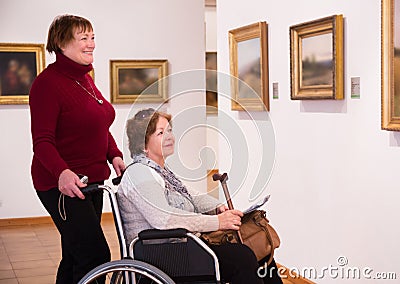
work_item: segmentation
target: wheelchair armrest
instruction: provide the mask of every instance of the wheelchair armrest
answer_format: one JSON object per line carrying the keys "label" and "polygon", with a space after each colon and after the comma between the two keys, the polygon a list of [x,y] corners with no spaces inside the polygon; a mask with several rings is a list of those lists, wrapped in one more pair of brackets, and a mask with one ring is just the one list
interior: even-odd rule
{"label": "wheelchair armrest", "polygon": [[187,236],[188,231],[185,229],[179,228],[181,229],[173,229],[163,230],[153,229],[149,229],[142,231],[138,234],[139,239],[144,240],[156,239],[175,238],[182,238]]}

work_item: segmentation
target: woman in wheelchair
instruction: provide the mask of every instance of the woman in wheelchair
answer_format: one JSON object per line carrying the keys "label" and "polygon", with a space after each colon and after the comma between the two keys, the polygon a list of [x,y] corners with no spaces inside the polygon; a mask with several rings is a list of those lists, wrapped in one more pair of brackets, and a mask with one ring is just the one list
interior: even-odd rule
{"label": "woman in wheelchair", "polygon": [[[172,115],[150,109],[140,111],[132,118],[127,121],[127,133],[130,151],[133,162],[126,170],[120,184],[117,194],[120,211],[123,222],[124,232],[128,243],[134,239],[141,231],[152,228],[163,229],[183,228],[193,232],[208,232],[218,230],[239,230],[243,213],[238,210],[230,210],[216,199],[206,194],[201,194],[186,187],[166,165],[165,159],[174,153],[175,140],[170,123]],[[217,256],[219,261],[221,275],[224,280],[232,284],[241,283],[282,283],[277,271],[276,265],[274,261],[266,268],[272,273],[263,273],[262,278],[257,274],[259,267],[265,264],[265,259],[258,262],[253,252],[246,245],[238,244],[225,244],[227,245],[210,246]]]}

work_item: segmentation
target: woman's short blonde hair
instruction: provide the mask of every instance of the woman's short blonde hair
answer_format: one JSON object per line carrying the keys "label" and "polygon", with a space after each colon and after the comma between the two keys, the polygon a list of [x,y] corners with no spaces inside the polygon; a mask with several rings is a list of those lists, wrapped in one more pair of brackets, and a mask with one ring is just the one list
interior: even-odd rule
{"label": "woman's short blonde hair", "polygon": [[49,53],[56,52],[61,52],[61,48],[70,42],[74,37],[74,33],[77,28],[80,32],[93,31],[93,27],[89,20],[79,16],[69,15],[60,15],[55,18],[49,28],[46,49]]}
{"label": "woman's short blonde hair", "polygon": [[151,108],[143,110],[136,113],[135,116],[127,121],[126,130],[128,138],[129,150],[132,158],[135,155],[143,153],[147,146],[149,139],[150,135],[155,134],[157,124],[160,117],[164,117],[171,124],[172,115],[166,113],[157,111]]}

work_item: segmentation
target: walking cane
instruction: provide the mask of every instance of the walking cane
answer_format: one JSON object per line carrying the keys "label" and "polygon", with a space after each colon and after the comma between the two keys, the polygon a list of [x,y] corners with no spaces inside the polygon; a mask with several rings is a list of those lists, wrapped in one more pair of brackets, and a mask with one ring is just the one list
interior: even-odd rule
{"label": "walking cane", "polygon": [[[215,181],[219,180],[222,186],[225,197],[227,201],[228,207],[231,211],[232,210],[234,209],[230,194],[228,189],[226,181],[228,180],[228,176],[227,173],[222,174],[216,173],[213,176],[213,180]],[[240,231],[236,231],[238,241],[241,243],[243,243],[242,237],[241,236]]]}

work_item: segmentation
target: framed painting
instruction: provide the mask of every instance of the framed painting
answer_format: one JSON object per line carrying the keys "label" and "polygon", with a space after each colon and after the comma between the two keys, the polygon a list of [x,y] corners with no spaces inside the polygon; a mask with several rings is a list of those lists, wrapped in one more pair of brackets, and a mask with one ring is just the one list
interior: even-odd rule
{"label": "framed painting", "polygon": [[381,90],[381,128],[385,130],[394,131],[400,131],[400,0],[382,0],[381,19],[381,34],[382,38],[381,43],[381,83],[382,81]]}
{"label": "framed painting", "polygon": [[45,67],[45,57],[44,44],[7,43],[0,43],[0,104],[27,104],[29,101],[29,92],[34,79]]}
{"label": "framed painting", "polygon": [[214,181],[212,177],[213,177],[213,175],[219,172],[218,169],[210,169],[208,170],[207,171],[207,193],[217,199],[219,199],[219,185],[218,181]]}
{"label": "framed painting", "polygon": [[152,103],[163,102],[167,100],[167,85],[166,80],[161,80],[168,75],[168,60],[110,60],[111,100],[112,103]]}
{"label": "framed painting", "polygon": [[269,111],[268,65],[267,22],[258,22],[253,24],[242,27],[229,31],[230,59],[230,71],[232,78],[232,102],[231,106],[232,110],[264,111],[265,110]]}
{"label": "framed painting", "polygon": [[205,6],[208,7],[216,7],[216,0],[205,0]]}
{"label": "framed painting", "polygon": [[217,89],[218,91],[217,82],[217,52],[206,52],[205,62],[206,68],[206,110],[207,114],[218,114],[218,94]]}
{"label": "framed painting", "polygon": [[90,72],[89,70],[89,74],[92,78],[94,82],[95,79],[95,72],[93,68]]}
{"label": "framed painting", "polygon": [[296,25],[290,27],[290,56],[291,78],[291,99],[310,100],[330,99],[339,100],[344,99],[344,83],[343,32],[343,15],[334,15],[328,17]]}

